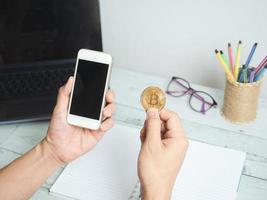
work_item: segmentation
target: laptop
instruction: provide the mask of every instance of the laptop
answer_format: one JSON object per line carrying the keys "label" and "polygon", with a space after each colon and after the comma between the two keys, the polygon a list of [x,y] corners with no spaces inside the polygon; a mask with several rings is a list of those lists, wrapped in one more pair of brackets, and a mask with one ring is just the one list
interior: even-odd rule
{"label": "laptop", "polygon": [[79,49],[83,48],[102,51],[101,27],[99,1],[97,0],[69,0],[65,1],[61,0],[1,0],[0,5],[0,124],[13,123],[49,119],[55,105],[58,90],[74,72],[76,55]]}

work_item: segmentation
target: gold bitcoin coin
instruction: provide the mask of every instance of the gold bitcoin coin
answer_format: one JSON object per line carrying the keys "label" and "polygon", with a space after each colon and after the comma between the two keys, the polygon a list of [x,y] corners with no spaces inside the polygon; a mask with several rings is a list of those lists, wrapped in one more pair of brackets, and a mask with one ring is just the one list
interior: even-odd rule
{"label": "gold bitcoin coin", "polygon": [[166,97],[164,93],[161,89],[157,87],[152,86],[147,88],[143,91],[140,99],[141,103],[145,110],[147,110],[150,108],[155,108],[159,110],[163,109],[166,103]]}

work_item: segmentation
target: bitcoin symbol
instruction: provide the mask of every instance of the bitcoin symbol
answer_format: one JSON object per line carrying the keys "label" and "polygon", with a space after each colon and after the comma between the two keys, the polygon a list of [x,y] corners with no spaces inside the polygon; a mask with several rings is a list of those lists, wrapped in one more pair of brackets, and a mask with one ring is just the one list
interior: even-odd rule
{"label": "bitcoin symbol", "polygon": [[149,104],[153,105],[157,105],[159,100],[159,97],[154,93],[153,92],[150,96]]}
{"label": "bitcoin symbol", "polygon": [[165,106],[166,102],[166,98],[164,93],[161,89],[157,87],[152,86],[147,88],[142,92],[142,94],[140,100],[142,105],[144,108],[146,110],[150,108],[155,108],[159,110],[160,110]]}

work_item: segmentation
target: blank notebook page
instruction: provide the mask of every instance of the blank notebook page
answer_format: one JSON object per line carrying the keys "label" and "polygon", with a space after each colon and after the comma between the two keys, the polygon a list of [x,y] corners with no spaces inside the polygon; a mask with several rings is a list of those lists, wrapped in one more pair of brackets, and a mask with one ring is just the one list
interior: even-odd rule
{"label": "blank notebook page", "polygon": [[106,134],[93,150],[68,165],[52,187],[50,191],[55,194],[59,194],[77,199],[86,200],[90,199],[97,200],[119,200],[128,199],[137,181],[137,160],[140,147],[139,136],[139,130],[124,126],[116,125]]}
{"label": "blank notebook page", "polygon": [[[107,133],[94,150],[68,165],[51,189],[52,193],[83,200],[93,199],[94,200],[125,200],[129,198],[131,193],[136,195],[133,199],[137,199],[139,190],[135,185],[138,178],[136,173],[138,152],[140,148],[139,139],[139,130],[119,125],[116,125],[112,130]],[[178,175],[173,191],[172,200],[234,200],[236,195],[245,157],[245,153],[193,141],[190,142],[184,163]],[[132,193],[135,187],[136,192]]]}
{"label": "blank notebook page", "polygon": [[240,178],[242,171],[246,155],[245,153],[202,143],[190,141],[190,145],[183,165],[175,184],[172,197],[173,200],[232,200],[236,199],[236,196]]}

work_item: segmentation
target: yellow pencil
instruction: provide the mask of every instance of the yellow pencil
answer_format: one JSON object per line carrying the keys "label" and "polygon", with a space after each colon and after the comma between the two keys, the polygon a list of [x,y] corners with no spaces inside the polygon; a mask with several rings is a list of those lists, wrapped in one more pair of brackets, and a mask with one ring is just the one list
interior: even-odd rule
{"label": "yellow pencil", "polygon": [[225,72],[229,78],[233,81],[235,81],[235,79],[229,68],[223,59],[221,55],[217,49],[215,50],[216,56],[221,63],[225,71]]}
{"label": "yellow pencil", "polygon": [[239,69],[240,65],[240,51],[242,42],[240,40],[237,46],[236,57],[235,62],[236,60],[235,64],[235,68],[234,75],[236,81],[238,78]]}

